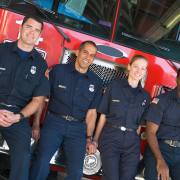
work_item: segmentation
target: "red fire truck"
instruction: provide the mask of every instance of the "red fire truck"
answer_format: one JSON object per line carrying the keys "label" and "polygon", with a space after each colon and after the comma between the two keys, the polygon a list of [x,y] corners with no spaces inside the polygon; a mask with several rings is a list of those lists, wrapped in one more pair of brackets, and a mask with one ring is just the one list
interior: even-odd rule
{"label": "red fire truck", "polygon": [[[180,66],[180,33],[180,0],[90,0],[0,0],[0,42],[11,41],[18,39],[18,30],[22,20],[23,16],[31,13],[35,14],[43,19],[45,23],[43,32],[36,45],[37,49],[48,63],[49,68],[55,64],[62,63],[67,63],[75,59],[74,52],[82,41],[89,40],[95,41],[98,47],[98,52],[94,62],[90,69],[96,73],[102,80],[105,87],[112,79],[124,77],[124,72],[130,58],[136,54],[144,55],[149,61],[148,74],[142,83],[144,87],[150,94],[153,97],[166,90],[174,88],[176,85],[175,76],[176,78],[176,71]],[[96,173],[96,171],[91,171],[96,164],[91,156],[91,161],[88,159],[85,173],[90,174]],[[142,153],[145,141],[142,140]],[[57,170],[57,166],[52,166],[52,169]],[[4,146],[1,145],[1,152]],[[144,138],[144,132],[141,137]],[[97,178],[96,176],[91,178]]]}

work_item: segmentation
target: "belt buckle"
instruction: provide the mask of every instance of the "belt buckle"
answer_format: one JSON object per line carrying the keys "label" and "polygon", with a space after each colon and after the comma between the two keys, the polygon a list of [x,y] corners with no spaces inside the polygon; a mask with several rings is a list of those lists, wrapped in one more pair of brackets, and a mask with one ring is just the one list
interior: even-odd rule
{"label": "belt buckle", "polygon": [[170,141],[169,145],[172,147],[176,147],[175,142],[176,141],[171,140]]}
{"label": "belt buckle", "polygon": [[120,130],[122,131],[126,131],[128,129],[126,127],[122,126],[120,126]]}
{"label": "belt buckle", "polygon": [[176,145],[174,145],[174,141],[173,140],[169,140],[169,145],[172,147],[176,147]]}

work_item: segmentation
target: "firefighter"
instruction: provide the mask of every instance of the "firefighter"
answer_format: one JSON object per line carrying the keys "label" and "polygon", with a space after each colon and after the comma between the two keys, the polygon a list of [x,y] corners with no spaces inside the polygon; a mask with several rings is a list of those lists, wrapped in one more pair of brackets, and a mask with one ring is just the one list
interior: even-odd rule
{"label": "firefighter", "polygon": [[101,154],[103,173],[103,180],[133,180],[137,172],[137,168],[140,158],[140,138],[139,138],[141,118],[149,103],[149,96],[147,92],[142,88],[140,81],[145,75],[146,73],[148,63],[146,58],[140,55],[135,55],[128,66],[128,79],[118,79],[112,82],[106,90],[97,111],[101,113],[97,127],[94,138],[93,143],[89,148],[89,153],[95,153],[97,146],[98,139],[99,141],[99,147]]}
{"label": "firefighter", "polygon": [[44,76],[47,68],[47,64],[42,57],[34,48],[35,43],[39,38],[43,28],[43,22],[36,17],[25,17],[20,28],[20,33],[18,41],[0,44],[0,130],[10,149],[11,169],[10,176],[10,180],[28,180],[29,171],[30,153],[31,131],[28,120],[28,117],[35,113],[44,101],[45,97],[49,95],[50,88],[48,79]]}
{"label": "firefighter", "polygon": [[51,70],[49,75],[51,87],[51,93],[48,110],[42,130],[41,129],[40,141],[37,148],[37,153],[35,161],[33,163],[31,170],[30,180],[44,180],[47,178],[49,171],[49,163],[53,155],[59,147],[61,147],[63,142],[63,147],[66,158],[67,175],[66,180],[80,180],[83,174],[82,171],[84,158],[86,150],[91,142],[93,132],[97,115],[96,108],[101,97],[101,81],[94,73],[88,70],[89,66],[92,64],[97,51],[97,48],[95,43],[91,41],[85,41],[80,46],[76,53],[77,57],[75,63],[57,65]]}
{"label": "firefighter", "polygon": [[170,176],[172,180],[180,180],[180,69],[178,69],[176,81],[177,83],[177,87],[171,91],[164,94],[159,95],[158,97],[153,99],[150,107],[145,117],[147,120],[147,140],[149,145],[145,152],[145,174],[146,180],[155,180],[159,179],[164,180],[170,180]]}

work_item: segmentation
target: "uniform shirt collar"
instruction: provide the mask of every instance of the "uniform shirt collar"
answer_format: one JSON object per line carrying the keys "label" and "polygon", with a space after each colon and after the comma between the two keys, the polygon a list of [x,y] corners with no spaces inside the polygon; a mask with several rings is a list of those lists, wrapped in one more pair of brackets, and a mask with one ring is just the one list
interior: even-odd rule
{"label": "uniform shirt collar", "polygon": [[[77,72],[77,70],[75,68],[75,62],[71,62],[70,64],[69,62],[69,68],[70,66],[69,71],[73,73]],[[87,72],[83,74],[83,73],[81,74],[88,78],[92,77],[91,76],[91,72],[88,70]]]}
{"label": "uniform shirt collar", "polygon": [[[125,79],[119,79],[121,82],[124,88],[125,87],[126,88],[131,87],[132,88],[129,84],[127,78],[123,78]],[[141,83],[139,81],[137,88],[138,91],[143,91],[143,89]]]}
{"label": "uniform shirt collar", "polygon": [[[17,42],[16,40],[13,44],[12,49],[13,52],[17,53],[18,49]],[[30,59],[34,60],[35,58],[35,49],[33,49],[30,53],[29,57],[33,57]]]}

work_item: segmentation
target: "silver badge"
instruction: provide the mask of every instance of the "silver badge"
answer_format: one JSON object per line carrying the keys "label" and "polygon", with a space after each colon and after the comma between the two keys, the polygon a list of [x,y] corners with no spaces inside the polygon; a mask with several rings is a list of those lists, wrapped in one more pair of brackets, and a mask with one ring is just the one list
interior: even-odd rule
{"label": "silver badge", "polygon": [[94,85],[92,84],[89,85],[89,90],[90,92],[94,92]]}
{"label": "silver badge", "polygon": [[32,73],[30,74],[35,74],[36,72],[36,68],[37,70],[36,66],[31,66],[30,72]]}

